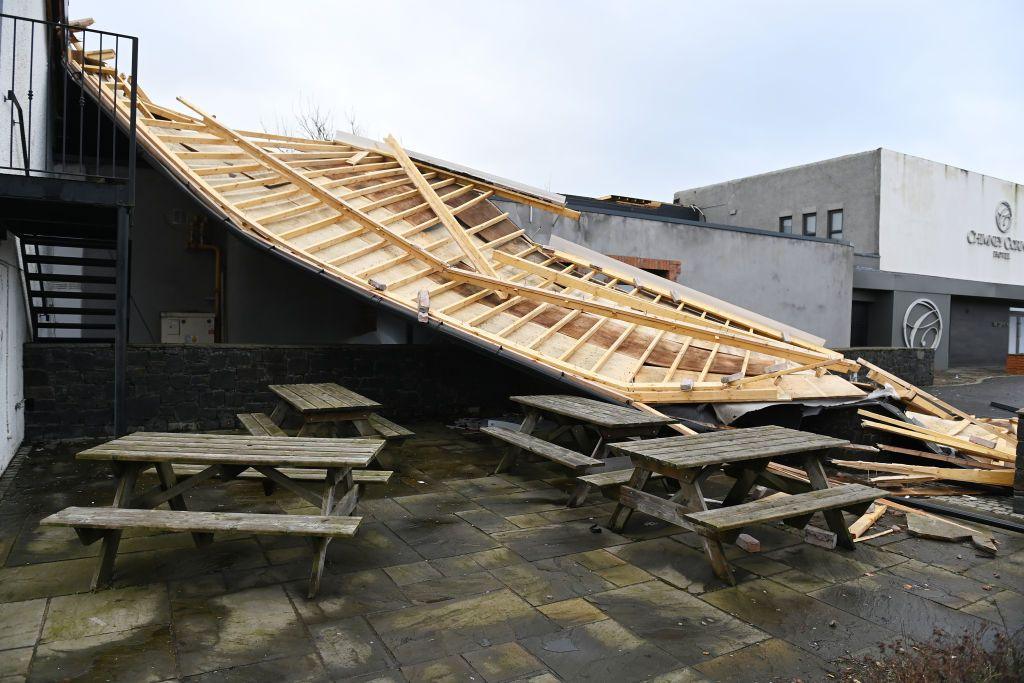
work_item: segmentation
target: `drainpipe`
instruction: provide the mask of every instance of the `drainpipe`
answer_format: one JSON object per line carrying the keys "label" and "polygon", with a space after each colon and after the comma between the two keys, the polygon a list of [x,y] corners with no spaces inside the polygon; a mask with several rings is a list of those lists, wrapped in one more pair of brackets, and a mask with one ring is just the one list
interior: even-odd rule
{"label": "drainpipe", "polygon": [[213,310],[215,326],[214,331],[215,343],[221,342],[222,316],[222,287],[221,264],[221,247],[205,242],[205,217],[199,224],[190,228],[187,249],[195,251],[210,251],[214,257],[214,283]]}

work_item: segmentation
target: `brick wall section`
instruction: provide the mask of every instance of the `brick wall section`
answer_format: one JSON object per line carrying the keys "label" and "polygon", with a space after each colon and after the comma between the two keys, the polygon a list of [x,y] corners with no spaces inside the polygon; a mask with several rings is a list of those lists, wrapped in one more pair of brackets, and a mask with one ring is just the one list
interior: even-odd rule
{"label": "brick wall section", "polygon": [[883,347],[859,347],[857,348],[841,348],[835,349],[849,359],[854,360],[862,358],[883,369],[918,387],[924,387],[931,386],[934,381],[934,349]]}
{"label": "brick wall section", "polygon": [[[193,431],[235,427],[236,412],[270,411],[276,401],[267,384],[311,382],[337,382],[384,404],[384,414],[399,422],[420,419],[448,420],[477,412],[492,416],[512,408],[506,397],[520,393],[565,393],[567,388],[460,346],[433,344],[429,345],[288,346],[223,345],[209,346],[132,345],[128,355],[128,420],[131,430]],[[31,344],[25,345],[24,368],[27,438],[34,439],[112,435],[113,353],[111,344]]]}
{"label": "brick wall section", "polygon": [[1019,375],[1024,375],[1024,354],[1007,354],[1006,371],[1008,374]]}

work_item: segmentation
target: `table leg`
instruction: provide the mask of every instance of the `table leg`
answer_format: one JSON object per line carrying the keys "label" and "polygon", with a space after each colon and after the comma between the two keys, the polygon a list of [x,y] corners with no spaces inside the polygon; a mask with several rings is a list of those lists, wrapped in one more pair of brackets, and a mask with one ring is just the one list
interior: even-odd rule
{"label": "table leg", "polygon": [[297,433],[295,437],[304,437],[308,435],[310,431],[314,429],[314,423],[309,422],[304,419],[303,423]]}
{"label": "table leg", "polygon": [[[521,453],[521,449],[512,446],[509,447],[496,468],[493,474],[498,474],[514,468]],[[538,411],[531,408],[527,408],[525,417],[520,427],[520,432],[526,434],[532,434],[537,425],[540,416]]]}
{"label": "table leg", "polygon": [[[854,542],[844,519],[842,509],[822,511],[830,531],[836,534],[838,546],[851,550],[855,548]],[[809,478],[812,490],[821,490],[829,488],[827,477],[818,454],[812,453],[804,456],[804,468]]]}
{"label": "table leg", "polygon": [[355,419],[357,420],[352,420],[352,422],[359,434],[366,437],[380,437],[379,433],[375,430],[367,419]]}
{"label": "table leg", "polygon": [[[678,499],[689,511],[702,511],[708,509],[703,495],[701,483],[711,472],[702,471],[693,475],[688,482],[685,478],[679,479],[680,489],[672,498],[674,500]],[[731,585],[735,585],[735,579],[725,555],[721,540],[716,538],[701,536],[702,544],[714,572],[716,576]]]}
{"label": "table leg", "polygon": [[282,399],[277,404],[272,412],[270,417],[274,424],[280,427],[288,413],[289,409],[287,402]]}
{"label": "table leg", "polygon": [[[621,531],[632,514],[632,509],[620,502],[619,501],[610,519],[608,526],[609,529],[616,532]],[[630,479],[626,486],[642,491],[645,487],[651,476],[651,472],[639,466],[636,466]]]}
{"label": "table leg", "polygon": [[[172,464],[168,462],[161,462],[156,464],[157,472],[161,487],[165,492],[178,484],[177,476],[174,472]],[[213,541],[213,533],[193,532],[192,535],[193,540],[197,547],[208,545]],[[167,500],[169,506],[172,510],[183,511],[188,509],[182,493]]]}
{"label": "table leg", "polygon": [[754,461],[743,465],[742,469],[733,486],[723,500],[722,507],[732,506],[742,503],[746,498],[750,491],[756,484],[760,475],[767,467],[768,461]]}
{"label": "table leg", "polygon": [[[314,554],[307,596],[311,599],[317,594],[325,564],[327,548],[330,538],[317,538],[314,543]],[[335,468],[328,468],[322,491],[320,515],[330,515],[334,506],[335,490],[339,480],[339,470]]]}
{"label": "table leg", "polygon": [[[122,531],[118,529],[104,531],[97,565],[91,584],[93,590],[108,584],[111,578],[114,562],[121,537]],[[116,464],[119,476],[113,502],[111,507],[128,507],[137,479],[142,467],[141,463]]]}

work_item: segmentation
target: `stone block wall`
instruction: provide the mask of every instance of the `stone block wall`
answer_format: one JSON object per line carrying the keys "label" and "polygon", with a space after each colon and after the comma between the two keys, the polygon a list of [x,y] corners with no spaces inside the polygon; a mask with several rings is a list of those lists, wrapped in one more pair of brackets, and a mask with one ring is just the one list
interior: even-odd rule
{"label": "stone block wall", "polygon": [[934,373],[935,353],[933,349],[886,347],[834,348],[850,360],[862,358],[912,384],[919,387],[928,387],[934,383]]}
{"label": "stone block wall", "polygon": [[[131,430],[168,431],[194,431],[235,427],[237,412],[271,411],[277,400],[266,385],[309,382],[336,382],[384,404],[383,414],[399,422],[426,419],[446,420],[474,414],[495,415],[512,408],[506,397],[520,393],[565,393],[565,387],[466,348],[448,344],[407,345],[283,346],[237,345],[188,346],[151,344],[128,347],[128,420]],[[31,343],[24,346],[24,372],[26,403],[26,435],[28,439],[72,438],[113,434],[113,353],[112,344],[51,344]]]}

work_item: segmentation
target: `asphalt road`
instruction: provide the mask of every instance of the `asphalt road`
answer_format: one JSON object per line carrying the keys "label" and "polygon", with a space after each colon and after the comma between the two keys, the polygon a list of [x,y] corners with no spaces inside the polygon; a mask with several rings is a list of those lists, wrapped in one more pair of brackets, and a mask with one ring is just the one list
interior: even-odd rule
{"label": "asphalt road", "polygon": [[933,394],[970,414],[992,417],[1008,417],[1012,414],[988,405],[993,401],[1024,408],[1024,376],[1006,376],[988,379],[974,384],[938,386],[926,389]]}

